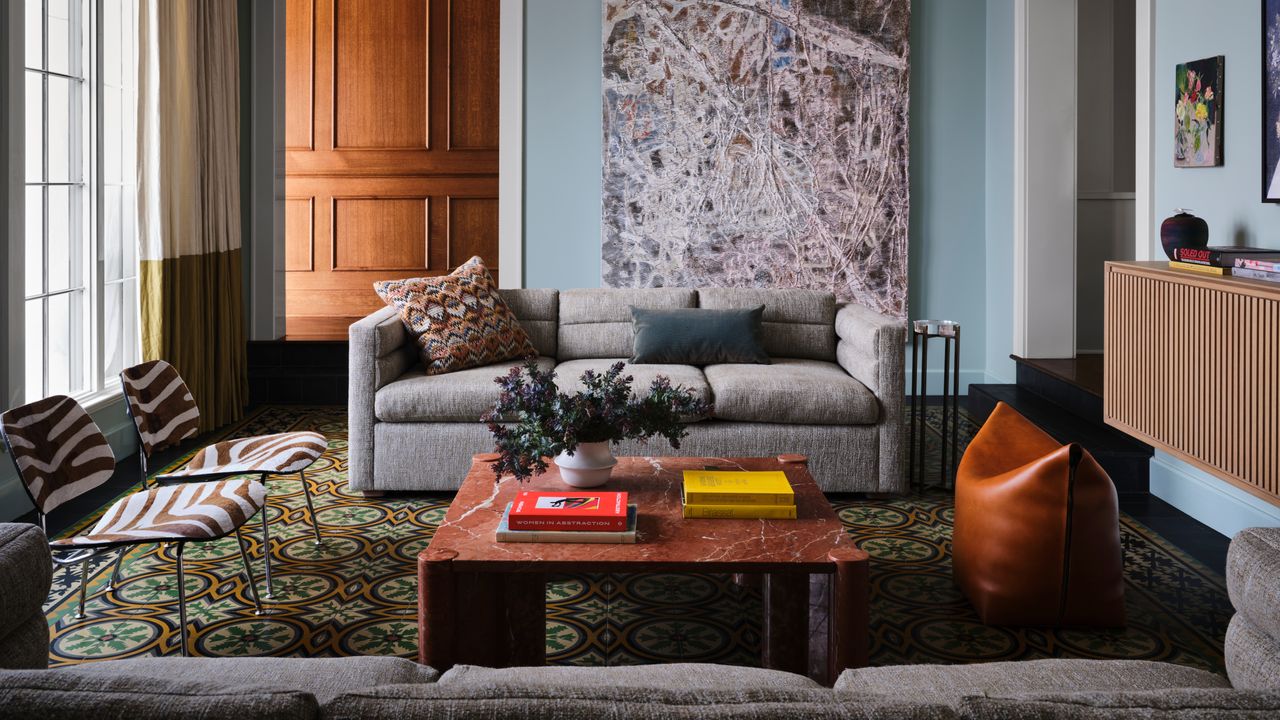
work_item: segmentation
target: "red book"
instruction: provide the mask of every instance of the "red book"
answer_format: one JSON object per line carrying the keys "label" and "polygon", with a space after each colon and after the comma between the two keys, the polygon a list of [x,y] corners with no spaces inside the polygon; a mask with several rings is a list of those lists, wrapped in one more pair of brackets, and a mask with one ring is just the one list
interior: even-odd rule
{"label": "red book", "polygon": [[545,492],[521,491],[517,495],[512,505],[508,520],[509,530],[570,530],[593,531],[625,531],[627,527],[627,492]]}

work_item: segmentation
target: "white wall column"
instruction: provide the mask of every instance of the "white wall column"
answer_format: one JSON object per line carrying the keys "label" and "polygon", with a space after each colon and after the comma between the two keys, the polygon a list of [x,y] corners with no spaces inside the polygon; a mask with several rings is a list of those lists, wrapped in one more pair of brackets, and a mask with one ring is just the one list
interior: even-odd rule
{"label": "white wall column", "polygon": [[242,130],[242,141],[250,146],[249,172],[250,189],[247,197],[242,198],[242,212],[250,213],[249,236],[244,239],[249,288],[249,320],[247,329],[249,340],[275,340],[285,335],[285,240],[284,229],[285,167],[284,131],[285,123],[285,2],[255,2],[251,4],[250,71],[250,125]]}
{"label": "white wall column", "polygon": [[500,13],[500,81],[499,196],[499,285],[504,288],[524,288],[523,253],[523,181],[524,85],[523,78],[524,56],[524,0],[501,0]]}
{"label": "white wall column", "polygon": [[1136,0],[1135,70],[1136,74],[1135,95],[1136,110],[1135,117],[1135,235],[1134,258],[1139,261],[1150,260],[1155,238],[1158,232],[1154,202],[1154,166],[1153,101],[1155,84],[1153,78],[1155,45],[1154,34],[1156,9],[1154,0]]}
{"label": "white wall column", "polygon": [[1074,357],[1075,351],[1076,108],[1077,0],[1015,0],[1015,17],[1014,280],[1014,353],[1029,358]]}

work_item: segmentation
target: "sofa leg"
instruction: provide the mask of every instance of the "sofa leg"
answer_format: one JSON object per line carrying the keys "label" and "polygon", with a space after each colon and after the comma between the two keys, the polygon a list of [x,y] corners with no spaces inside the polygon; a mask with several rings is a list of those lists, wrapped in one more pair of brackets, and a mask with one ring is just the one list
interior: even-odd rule
{"label": "sofa leg", "polygon": [[370,499],[374,499],[381,498],[385,497],[387,493],[384,491],[368,490],[360,491],[363,497]]}

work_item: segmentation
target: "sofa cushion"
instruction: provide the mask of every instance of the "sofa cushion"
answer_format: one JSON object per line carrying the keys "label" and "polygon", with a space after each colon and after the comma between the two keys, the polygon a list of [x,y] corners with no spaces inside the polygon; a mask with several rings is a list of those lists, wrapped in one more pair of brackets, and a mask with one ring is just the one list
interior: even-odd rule
{"label": "sofa cushion", "polygon": [[1280,716],[1280,692],[1225,689],[1165,689],[1154,691],[1089,692],[1052,694],[1023,694],[1000,697],[966,697],[962,703],[962,716],[976,720],[1019,720],[1025,718],[1036,718],[1040,720],[1263,720]]}
{"label": "sofa cushion", "polygon": [[428,374],[442,374],[507,360],[536,356],[537,352],[479,257],[473,257],[448,275],[374,282],[374,290],[387,304],[397,308],[403,321],[416,338],[423,364]]}
{"label": "sofa cushion", "polygon": [[[428,375],[421,367],[413,368],[377,391],[374,403],[374,415],[383,422],[478,422],[481,416],[493,407],[499,392],[495,378],[505,374],[520,362],[506,361],[491,365],[452,372],[445,375]],[[536,361],[541,370],[555,367],[555,360],[540,356]]]}
{"label": "sofa cushion", "polygon": [[554,289],[501,289],[499,292],[526,332],[539,355],[555,357],[557,353],[557,343],[559,308],[559,291]]}
{"label": "sofa cushion", "polygon": [[179,718],[199,718],[203,720],[306,719],[319,717],[319,706],[313,695],[296,689],[267,687],[272,678],[265,677],[253,685],[231,685],[213,679],[197,682],[160,676],[108,673],[79,675],[41,670],[0,671],[0,718],[46,718],[60,720],[139,720]]}
{"label": "sofa cushion", "polygon": [[761,344],[761,316],[765,307],[757,306],[749,309],[660,309],[632,308],[634,339],[632,362],[639,364],[649,363],[703,365],[714,363],[737,363],[770,364],[770,359]]}
{"label": "sofa cushion", "polygon": [[[697,398],[709,402],[713,401],[712,391],[702,370],[688,365],[648,364],[630,364],[623,358],[604,358],[600,359],[585,359],[562,362],[555,366],[557,385],[562,392],[572,394],[585,389],[580,379],[585,371],[590,370],[600,373],[607,371],[615,362],[625,362],[624,374],[633,376],[632,392],[640,396],[646,393],[654,379],[660,375],[667,377],[674,386],[680,386],[692,390]],[[692,421],[702,418],[688,418]]]}
{"label": "sofa cushion", "polygon": [[834,328],[836,300],[832,292],[800,289],[718,288],[698,289],[698,307],[711,309],[742,308],[764,304],[762,339],[765,351],[772,357],[785,357],[835,361],[837,340]]}
{"label": "sofa cushion", "polygon": [[161,677],[169,680],[195,682],[214,680],[220,685],[234,687],[268,684],[312,695],[321,705],[343,693],[388,684],[433,683],[440,676],[437,671],[408,659],[393,657],[358,656],[338,658],[265,658],[259,657],[225,658],[142,657],[80,664],[47,671],[60,676],[110,676]]}
{"label": "sofa cushion", "polygon": [[1166,663],[1131,660],[1098,660],[1047,659],[1028,661],[981,663],[961,665],[904,665],[851,669],[841,673],[833,689],[856,696],[869,694],[915,698],[921,701],[958,705],[964,696],[1087,691],[1152,690],[1170,688],[1218,688],[1231,687],[1225,678],[1203,670]]}
{"label": "sofa cushion", "polygon": [[489,686],[518,685],[527,687],[569,685],[578,687],[629,688],[660,688],[672,690],[703,689],[731,690],[735,689],[818,688],[819,684],[805,676],[775,670],[735,666],[697,663],[672,663],[637,666],[599,667],[538,667],[492,668],[469,665],[455,666],[439,678],[441,684],[468,684]]}
{"label": "sofa cushion", "polygon": [[5,618],[6,624],[10,625],[8,630],[0,633],[0,647],[5,650],[0,656],[0,668],[11,669],[43,669],[48,666],[50,638],[48,622],[42,609],[38,608],[24,619],[15,623],[13,618]]}
{"label": "sofa cushion", "polygon": [[1280,528],[1247,528],[1237,533],[1229,546],[1226,575],[1229,597],[1237,611],[1247,617],[1256,628],[1275,639],[1280,640],[1280,582]]}
{"label": "sofa cushion", "polygon": [[[52,579],[52,560],[45,533],[38,526],[25,523],[2,523],[0,527],[0,636],[6,635],[24,623],[35,613],[42,613],[42,606],[49,593]],[[0,659],[0,667],[6,667],[6,659]]]}
{"label": "sofa cushion", "polygon": [[[507,720],[675,720],[746,718],[754,720],[831,720],[855,718],[912,718],[902,714],[849,714],[828,690],[817,688],[705,689],[683,690],[654,687],[603,687],[595,685],[520,685],[508,683],[492,686],[475,683],[384,686],[345,694],[324,707],[325,717],[334,719],[397,720],[456,720],[460,718],[489,718]],[[919,720],[935,720],[933,715]]]}
{"label": "sofa cushion", "polygon": [[1224,643],[1225,666],[1232,685],[1237,688],[1260,690],[1280,690],[1280,641],[1262,631],[1247,617],[1238,612],[1230,621]]}
{"label": "sofa cushion", "polygon": [[578,289],[561,291],[557,358],[563,361],[588,358],[606,358],[631,357],[633,350],[633,336],[631,307],[658,309],[696,308],[696,292],[690,289],[670,288],[649,288],[645,289]]}
{"label": "sofa cushion", "polygon": [[838,425],[860,425],[877,423],[880,414],[878,400],[868,389],[832,362],[776,357],[772,365],[746,365],[736,364],[710,365],[703,369],[715,400],[714,416],[721,420],[793,424]]}

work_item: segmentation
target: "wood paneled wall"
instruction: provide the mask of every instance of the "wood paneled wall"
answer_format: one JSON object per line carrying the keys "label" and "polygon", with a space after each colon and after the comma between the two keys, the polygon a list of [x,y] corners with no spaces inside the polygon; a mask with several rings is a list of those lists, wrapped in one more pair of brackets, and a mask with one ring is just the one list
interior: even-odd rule
{"label": "wood paneled wall", "polygon": [[475,254],[498,276],[498,140],[499,0],[286,0],[286,312],[288,337],[346,339],[348,325],[383,305],[371,288],[375,280],[443,274]]}
{"label": "wood paneled wall", "polygon": [[1110,263],[1106,266],[1106,300],[1104,416],[1108,424],[1214,474],[1280,506],[1280,333],[1280,287],[1262,281],[1205,276],[1168,269],[1164,263]]}

